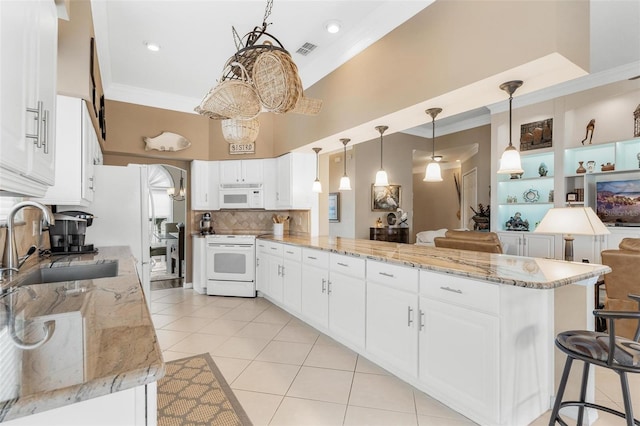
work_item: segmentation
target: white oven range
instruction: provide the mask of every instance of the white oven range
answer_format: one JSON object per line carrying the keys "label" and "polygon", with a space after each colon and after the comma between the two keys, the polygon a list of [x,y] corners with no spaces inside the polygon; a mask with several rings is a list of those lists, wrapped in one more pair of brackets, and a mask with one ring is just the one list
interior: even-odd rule
{"label": "white oven range", "polygon": [[255,235],[234,235],[215,234],[206,236],[206,268],[207,282],[206,291],[208,295],[251,297],[256,297],[255,280]]}

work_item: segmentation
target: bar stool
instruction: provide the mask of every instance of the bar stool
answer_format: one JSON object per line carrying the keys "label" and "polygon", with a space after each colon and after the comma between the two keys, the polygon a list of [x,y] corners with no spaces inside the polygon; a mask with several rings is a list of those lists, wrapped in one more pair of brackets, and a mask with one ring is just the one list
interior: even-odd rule
{"label": "bar stool", "polygon": [[[562,407],[571,406],[579,406],[577,425],[582,425],[585,407],[602,410],[614,415],[625,418],[628,426],[640,425],[640,421],[634,419],[627,378],[627,373],[640,373],[640,343],[638,343],[640,336],[640,296],[630,294],[628,297],[638,302],[638,312],[595,310],[594,316],[605,319],[607,323],[609,334],[595,331],[576,330],[563,332],[558,335],[555,341],[556,346],[567,355],[567,357],[558,392],[549,423],[552,426],[557,422],[564,426],[568,425],[559,416],[559,411]],[[614,370],[619,376],[621,385],[625,409],[624,413],[596,404],[585,401],[587,384],[590,364]],[[580,360],[584,362],[580,396],[580,401],[562,401],[563,396],[572,364],[574,360]],[[638,319],[639,321],[633,340],[615,336],[615,330],[614,319]]]}

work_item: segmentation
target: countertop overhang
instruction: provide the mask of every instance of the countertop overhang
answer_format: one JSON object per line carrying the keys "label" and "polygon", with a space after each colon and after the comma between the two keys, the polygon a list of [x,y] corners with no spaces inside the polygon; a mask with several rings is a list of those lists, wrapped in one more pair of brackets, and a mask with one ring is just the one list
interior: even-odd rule
{"label": "countertop overhang", "polygon": [[[164,376],[164,363],[152,320],[136,271],[135,262],[128,247],[103,247],[96,253],[45,258],[31,268],[41,268],[55,261],[54,266],[72,263],[97,263],[113,260],[118,260],[118,275],[114,277],[23,286],[9,296],[0,299],[0,369],[3,378],[0,387],[0,422],[13,419],[154,382]],[[57,324],[52,338],[38,349],[23,350],[14,345],[9,332],[9,322],[14,321],[16,332],[25,341],[37,341],[42,333],[42,323],[53,319]],[[20,274],[28,274],[30,269],[20,272],[14,280],[19,283]],[[13,319],[9,314],[9,302],[12,306]]]}
{"label": "countertop overhang", "polygon": [[537,289],[551,289],[579,282],[611,272],[611,268],[604,265],[538,258],[430,247],[426,246],[326,236],[313,237],[290,235],[278,237],[263,234],[258,239],[268,240],[341,254],[396,264],[502,284]]}

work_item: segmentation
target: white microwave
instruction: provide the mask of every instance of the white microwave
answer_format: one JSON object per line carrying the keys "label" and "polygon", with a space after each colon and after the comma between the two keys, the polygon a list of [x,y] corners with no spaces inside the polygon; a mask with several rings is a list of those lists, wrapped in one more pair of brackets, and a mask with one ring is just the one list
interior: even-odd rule
{"label": "white microwave", "polygon": [[259,209],[264,208],[264,201],[262,184],[221,184],[219,195],[221,209]]}

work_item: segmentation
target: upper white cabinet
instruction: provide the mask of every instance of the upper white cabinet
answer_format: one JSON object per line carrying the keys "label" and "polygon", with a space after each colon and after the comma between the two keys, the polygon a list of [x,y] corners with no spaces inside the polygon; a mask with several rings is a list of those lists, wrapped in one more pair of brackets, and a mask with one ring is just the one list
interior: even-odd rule
{"label": "upper white cabinet", "polygon": [[[276,167],[277,171],[276,184],[275,208],[280,209],[310,209],[312,202],[312,194],[311,187],[315,178],[315,156],[312,154],[298,153],[290,153],[276,158]],[[269,195],[265,195],[266,200]]]}
{"label": "upper white cabinet", "polygon": [[57,62],[57,20],[55,4],[52,0],[28,1],[0,1],[0,103],[0,190],[26,196],[43,196],[47,186],[54,183],[56,66]]}
{"label": "upper white cabinet", "polygon": [[[49,188],[41,201],[48,204],[88,206],[93,201],[96,184],[94,173],[95,165],[101,163],[102,156],[97,136],[86,103],[83,99],[63,96],[58,96],[57,103],[56,135],[57,145],[55,184]],[[109,184],[103,181],[104,186]]]}
{"label": "upper white cabinet", "polygon": [[211,162],[207,161],[193,160],[191,164],[191,205],[193,210],[219,210],[219,172],[219,162]]}
{"label": "upper white cabinet", "polygon": [[220,161],[220,184],[259,184],[263,183],[263,160],[258,159],[254,160],[236,160]]}

